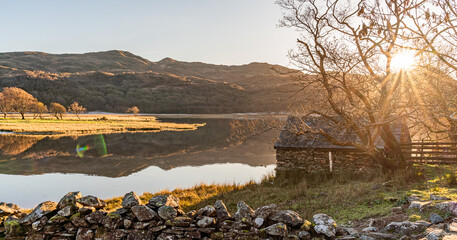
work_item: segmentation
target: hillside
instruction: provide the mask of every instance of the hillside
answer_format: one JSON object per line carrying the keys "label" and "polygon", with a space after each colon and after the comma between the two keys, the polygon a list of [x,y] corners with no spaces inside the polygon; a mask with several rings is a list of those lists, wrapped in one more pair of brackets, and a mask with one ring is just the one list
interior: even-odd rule
{"label": "hillside", "polygon": [[238,66],[215,65],[196,62],[182,62],[167,58],[157,62],[153,62],[124,51],[108,51],[104,52],[77,54],[50,54],[38,52],[24,52],[0,53],[0,87],[20,87],[31,93],[41,101],[47,104],[51,102],[58,102],[64,105],[68,105],[75,101],[79,102],[91,111],[99,110],[103,111],[122,112],[129,106],[136,105],[144,112],[165,113],[219,113],[265,111],[287,111],[288,102],[276,100],[287,98],[299,89],[294,80],[294,76],[302,76],[295,71],[281,66],[264,63],[254,63]]}

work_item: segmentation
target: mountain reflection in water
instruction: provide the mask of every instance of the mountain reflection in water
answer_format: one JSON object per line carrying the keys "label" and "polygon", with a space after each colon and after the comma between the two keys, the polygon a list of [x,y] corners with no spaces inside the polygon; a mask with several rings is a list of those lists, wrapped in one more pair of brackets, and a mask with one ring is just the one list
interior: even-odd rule
{"label": "mountain reflection in water", "polygon": [[206,125],[194,131],[170,131],[139,133],[125,133],[104,135],[108,155],[101,157],[92,149],[87,151],[81,159],[76,154],[76,144],[91,142],[94,136],[69,137],[41,137],[26,135],[14,135],[4,134],[0,135],[0,149],[1,153],[0,174],[21,175],[33,175],[49,173],[64,173],[85,174],[110,177],[120,177],[129,175],[151,166],[156,166],[162,169],[170,169],[183,166],[199,166],[218,163],[240,163],[255,166],[269,165],[275,163],[274,151],[272,145],[277,132],[272,132],[265,135],[255,137],[242,144],[232,144],[226,140],[230,135],[230,119],[165,119],[170,122],[206,123]]}

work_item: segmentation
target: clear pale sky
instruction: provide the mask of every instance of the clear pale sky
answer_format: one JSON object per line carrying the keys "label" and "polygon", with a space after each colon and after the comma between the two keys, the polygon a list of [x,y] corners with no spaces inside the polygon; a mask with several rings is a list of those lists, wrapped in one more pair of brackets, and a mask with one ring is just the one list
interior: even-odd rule
{"label": "clear pale sky", "polygon": [[11,1],[0,0],[0,19],[3,34],[0,38],[0,52],[21,51],[40,51],[52,53],[81,53],[116,49],[129,51],[153,61],[168,57],[184,61],[198,61],[219,64],[243,64],[255,61],[288,65],[287,52],[294,47],[298,33],[290,29],[278,28],[277,24],[281,16],[281,9],[271,0],[108,0],[39,0],[15,0]]}

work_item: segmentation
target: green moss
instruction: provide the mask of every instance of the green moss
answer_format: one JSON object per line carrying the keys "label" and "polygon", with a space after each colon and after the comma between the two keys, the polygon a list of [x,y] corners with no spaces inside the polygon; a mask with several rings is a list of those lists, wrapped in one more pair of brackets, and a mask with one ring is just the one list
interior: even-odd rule
{"label": "green moss", "polygon": [[107,214],[108,217],[113,218],[120,218],[121,217],[120,214],[113,212],[111,212]]}
{"label": "green moss", "polygon": [[56,215],[52,217],[47,221],[50,223],[62,223],[68,221],[68,219],[64,217],[59,215]]}
{"label": "green moss", "polygon": [[71,222],[72,221],[74,220],[72,219],[79,218],[81,217],[81,213],[79,212],[74,214],[70,217]]}
{"label": "green moss", "polygon": [[413,214],[408,217],[408,221],[415,222],[421,220],[421,216],[414,214]]}
{"label": "green moss", "polygon": [[7,235],[22,235],[26,232],[22,225],[21,225],[19,221],[15,220],[10,220],[12,221],[8,221],[4,222],[5,230],[5,231]]}

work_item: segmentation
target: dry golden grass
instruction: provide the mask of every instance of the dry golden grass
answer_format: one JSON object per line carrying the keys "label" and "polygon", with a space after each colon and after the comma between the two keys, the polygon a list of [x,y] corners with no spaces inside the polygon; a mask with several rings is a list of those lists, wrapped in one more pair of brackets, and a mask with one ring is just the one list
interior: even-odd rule
{"label": "dry golden grass", "polygon": [[[47,114],[43,119],[33,119],[33,115],[27,115],[25,120],[20,119],[19,115],[9,115],[7,119],[0,119],[0,131],[10,131],[18,133],[28,133],[42,135],[75,135],[99,133],[104,134],[118,132],[143,131],[156,131],[171,130],[175,131],[184,130],[194,130],[198,127],[205,124],[191,124],[169,123],[158,121],[154,116],[142,116],[120,115],[111,114],[107,115],[97,114],[87,114],[81,115],[79,120],[74,114],[65,116],[63,120],[58,120]],[[100,120],[105,117],[108,120]]]}
{"label": "dry golden grass", "polygon": [[[152,196],[160,194],[170,194],[180,198],[182,210],[187,211],[214,204],[216,200],[223,200],[230,212],[235,213],[237,201],[243,200],[254,209],[258,207],[275,203],[284,209],[295,210],[307,219],[311,219],[314,214],[321,212],[327,213],[340,223],[344,223],[369,217],[383,216],[389,214],[392,207],[403,203],[405,196],[410,189],[422,188],[424,181],[415,169],[391,174],[374,173],[357,175],[353,173],[344,173],[327,176],[323,174],[305,175],[284,175],[273,177],[267,177],[260,183],[253,182],[243,185],[210,185],[202,184],[189,189],[176,189],[172,191],[165,190],[154,194],[145,193],[140,197],[145,204]],[[119,207],[123,197],[108,199],[108,210],[113,210]]]}

